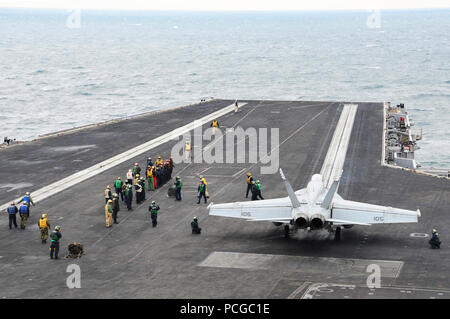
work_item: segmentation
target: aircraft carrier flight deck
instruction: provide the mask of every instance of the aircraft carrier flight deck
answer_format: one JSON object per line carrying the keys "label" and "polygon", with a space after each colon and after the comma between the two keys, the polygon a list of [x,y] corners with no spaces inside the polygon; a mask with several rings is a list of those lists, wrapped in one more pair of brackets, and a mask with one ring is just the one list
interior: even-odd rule
{"label": "aircraft carrier flight deck", "polygon": [[[28,191],[42,197],[32,209],[27,229],[8,229],[8,218],[2,207],[0,223],[0,298],[287,298],[291,299],[312,298],[450,298],[450,236],[450,183],[448,179],[382,165],[384,120],[383,103],[351,102],[268,101],[242,100],[238,112],[233,111],[234,100],[214,100],[54,134],[0,150],[0,205],[7,204]],[[312,232],[302,231],[286,239],[283,230],[270,222],[254,222],[209,216],[206,203],[197,204],[198,175],[203,175],[208,181],[209,201],[215,204],[251,200],[245,198],[247,171],[261,179],[264,199],[288,196],[279,173],[260,175],[261,163],[175,163],[172,177],[179,175],[183,181],[182,202],[166,195],[173,180],[153,192],[147,191],[147,201],[130,211],[121,203],[118,221],[112,228],[105,228],[104,189],[119,176],[123,178],[136,161],[143,167],[148,156],[168,158],[177,140],[162,137],[158,145],[135,156],[126,152],[195,121],[216,114],[223,133],[232,128],[279,128],[279,164],[295,190],[305,187],[312,175],[320,171],[341,112],[346,103],[358,104],[338,192],[345,199],[421,211],[418,223],[391,225],[356,226],[343,230],[341,240],[337,242],[325,231]],[[65,257],[70,241],[84,244],[84,255],[78,259],[62,258],[55,260],[49,259],[49,244],[41,244],[37,222],[42,213],[46,213],[52,226],[59,225],[63,228],[60,257]],[[68,264],[79,264],[81,271],[81,289],[69,289],[66,284]],[[381,288],[367,288],[367,267],[372,264],[381,266]],[[156,228],[152,228],[147,207],[155,199],[161,207]],[[439,230],[442,243],[441,249],[430,249],[428,242],[432,228]],[[190,222],[196,215],[203,230],[201,235],[191,235]],[[83,178],[70,180],[78,172],[87,172]],[[193,143],[193,153],[202,146]],[[121,161],[120,154],[127,154],[127,160]],[[204,130],[210,126],[209,119],[203,125]]]}

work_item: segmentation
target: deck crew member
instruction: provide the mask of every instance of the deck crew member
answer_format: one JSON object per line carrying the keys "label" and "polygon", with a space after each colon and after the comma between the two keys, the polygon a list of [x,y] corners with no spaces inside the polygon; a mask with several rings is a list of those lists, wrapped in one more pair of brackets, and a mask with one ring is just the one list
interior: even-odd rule
{"label": "deck crew member", "polygon": [[11,201],[9,208],[8,206],[7,211],[9,218],[9,229],[13,229],[12,228],[13,223],[16,229],[17,227],[16,214],[18,213],[18,209],[15,204],[14,200],[12,203]]}
{"label": "deck crew member", "polygon": [[26,192],[25,196],[20,200],[18,201],[21,202],[26,202],[29,209],[29,214],[31,211],[31,206],[35,206],[35,205],[31,197],[30,192]]}
{"label": "deck crew member", "polygon": [[249,191],[251,191],[253,178],[251,174],[252,173],[247,173],[247,185],[246,198],[248,198]]}
{"label": "deck crew member", "polygon": [[198,200],[197,204],[200,204],[201,199],[203,196],[205,203],[207,203],[206,190],[206,186],[203,181],[202,179],[198,187]]}
{"label": "deck crew member", "polygon": [[60,245],[59,240],[61,239],[62,235],[62,231],[60,226],[56,226],[55,229],[50,236],[51,241],[50,250],[50,258],[53,259],[58,259],[59,247]]}
{"label": "deck crew member", "polygon": [[441,242],[439,236],[436,229],[433,229],[432,232],[432,237],[429,241],[429,243],[432,249],[439,249],[440,247]]}
{"label": "deck crew member", "polygon": [[202,176],[200,176],[200,180],[203,181],[203,182],[205,186],[205,192],[206,198],[209,198],[209,195],[207,185],[206,179]]}
{"label": "deck crew member", "polygon": [[198,222],[198,218],[196,217],[194,217],[191,223],[192,234],[200,234],[201,232],[201,228],[199,226]]}
{"label": "deck crew member", "polygon": [[142,200],[142,187],[138,180],[134,186],[136,194],[136,204],[140,204]]}
{"label": "deck crew member", "polygon": [[264,200],[263,196],[262,198],[261,189],[261,185],[259,180],[257,180],[256,183],[256,197],[258,200],[258,196],[261,200]]}
{"label": "deck crew member", "polygon": [[30,209],[27,202],[25,201],[24,200],[22,204],[19,208],[19,214],[21,218],[21,226],[20,224],[21,229],[25,229],[26,227],[27,221],[29,217],[29,213]]}
{"label": "deck crew member", "polygon": [[149,157],[147,158],[146,167],[150,166],[151,168],[153,166],[153,162],[151,157]]}
{"label": "deck crew member", "polygon": [[163,157],[159,156],[158,157],[155,164],[157,166],[162,165],[163,161],[162,162],[162,158]]}
{"label": "deck crew member", "polygon": [[38,222],[38,226],[40,230],[42,244],[45,244],[47,239],[48,239],[48,233],[50,226],[50,222],[49,224],[47,216],[46,214],[42,214],[42,216],[39,220]]}
{"label": "deck crew member", "polygon": [[154,186],[153,175],[153,171],[152,166],[149,165],[147,168],[147,176],[148,188],[149,192],[151,189],[152,191],[156,188]]}
{"label": "deck crew member", "polygon": [[108,184],[104,192],[105,202],[105,203],[109,203],[107,202],[112,199],[112,193],[110,189],[110,187]]}
{"label": "deck crew member", "polygon": [[139,181],[139,183],[141,186],[142,187],[141,202],[146,200],[146,194],[145,190],[146,190],[145,180],[142,176]]}
{"label": "deck crew member", "polygon": [[150,216],[152,221],[152,227],[156,227],[157,225],[157,218],[158,212],[160,209],[159,205],[155,202],[157,201],[152,201],[151,205],[149,207]]}
{"label": "deck crew member", "polygon": [[133,170],[133,177],[137,177],[135,176],[140,175],[141,171],[141,168],[140,168],[138,163],[136,162],[134,167]]}
{"label": "deck crew member", "polygon": [[252,197],[251,199],[252,201],[257,200],[257,186],[255,181],[252,181],[251,188]]}
{"label": "deck crew member", "polygon": [[191,146],[189,141],[186,141],[185,144],[185,161],[188,161],[191,157]]}
{"label": "deck crew member", "polygon": [[129,169],[126,175],[127,180],[127,184],[131,185],[133,180],[133,173],[131,169]]}
{"label": "deck crew member", "polygon": [[124,200],[123,192],[122,190],[123,184],[123,180],[122,182],[120,175],[115,182],[114,187],[115,185],[115,190],[116,194],[120,194],[121,201],[123,202]]}
{"label": "deck crew member", "polygon": [[114,224],[118,224],[117,219],[118,212],[120,211],[119,201],[119,197],[117,193],[115,193],[114,195],[113,193],[112,211],[112,216],[114,223]]}
{"label": "deck crew member", "polygon": [[214,119],[211,124],[210,126],[212,127],[213,131],[213,132],[211,133],[216,134],[216,131],[219,126],[219,124],[217,120],[215,119]]}
{"label": "deck crew member", "polygon": [[132,186],[133,185],[129,184],[126,189],[125,192],[125,199],[128,211],[132,210],[132,201],[133,197]]}
{"label": "deck crew member", "polygon": [[181,195],[182,181],[179,176],[176,176],[176,180],[174,184],[175,184],[175,194],[176,200],[180,201],[182,200]]}
{"label": "deck crew member", "polygon": [[111,227],[111,223],[112,219],[113,210],[112,206],[113,200],[110,199],[105,206],[105,212],[106,226],[107,228]]}

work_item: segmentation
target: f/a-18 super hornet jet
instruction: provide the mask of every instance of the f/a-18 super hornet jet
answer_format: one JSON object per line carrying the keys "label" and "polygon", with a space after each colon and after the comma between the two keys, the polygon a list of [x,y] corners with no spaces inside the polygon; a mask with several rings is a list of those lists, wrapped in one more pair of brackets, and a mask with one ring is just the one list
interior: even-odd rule
{"label": "f/a-18 super hornet jet", "polygon": [[220,204],[212,204],[208,205],[210,215],[245,219],[251,221],[269,221],[278,226],[284,225],[285,235],[289,236],[290,232],[300,229],[315,230],[326,229],[335,235],[335,240],[340,240],[341,227],[349,228],[355,225],[369,226],[373,224],[412,223],[418,222],[418,218],[421,214],[419,209],[415,211],[370,204],[343,199],[337,192],[339,184],[339,179],[335,180],[327,189],[320,174],[313,175],[307,187],[294,192],[289,182],[280,168],[280,174],[284,182],[289,197],[247,202],[240,202]]}
{"label": "f/a-18 super hornet jet", "polygon": [[369,226],[373,224],[416,223],[421,214],[419,210],[415,211],[370,204],[343,199],[337,192],[354,121],[358,106],[354,104],[346,104],[343,109],[321,170],[320,174],[314,174],[306,187],[295,192],[280,168],[280,174],[286,186],[288,197],[258,201],[217,204],[208,205],[210,215],[239,218],[251,221],[269,221],[278,226],[284,225],[285,233],[288,237],[291,232],[300,229],[317,230],[326,229],[335,234],[335,240],[340,240],[341,228],[349,228],[355,225]]}

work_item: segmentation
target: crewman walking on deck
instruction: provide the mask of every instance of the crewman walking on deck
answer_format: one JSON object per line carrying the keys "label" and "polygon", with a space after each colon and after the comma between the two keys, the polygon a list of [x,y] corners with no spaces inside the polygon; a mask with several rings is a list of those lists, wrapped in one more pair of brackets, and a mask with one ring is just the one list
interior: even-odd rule
{"label": "crewman walking on deck", "polygon": [[251,174],[251,173],[248,172],[247,175],[247,185],[246,198],[248,198],[249,191],[251,191],[252,186],[253,178]]}
{"label": "crewman walking on deck", "polygon": [[133,185],[129,184],[126,189],[125,192],[125,198],[128,211],[132,210],[132,201],[133,197],[132,186]]}
{"label": "crewman walking on deck", "polygon": [[12,228],[13,223],[16,229],[17,227],[17,225],[16,216],[19,210],[18,209],[16,206],[14,200],[12,203],[11,201],[9,208],[8,206],[7,211],[9,219],[9,229],[13,229]]}
{"label": "crewman walking on deck", "polygon": [[176,200],[181,201],[182,199],[181,197],[182,181],[179,176],[176,176],[176,180],[174,184],[175,184],[175,194]]}
{"label": "crewman walking on deck", "polygon": [[261,200],[265,200],[264,199],[262,196],[261,191],[261,187],[260,182],[258,179],[256,182],[256,197],[258,200],[258,196]]}
{"label": "crewman walking on deck", "polygon": [[111,223],[112,219],[113,210],[112,206],[113,200],[108,200],[107,204],[105,206],[105,212],[106,226],[107,228],[111,227]]}
{"label": "crewman walking on deck", "polygon": [[115,188],[116,194],[120,194],[121,201],[123,202],[124,200],[123,192],[122,190],[123,184],[123,180],[122,182],[120,175],[115,182]]}
{"label": "crewman walking on deck", "polygon": [[22,205],[19,208],[19,214],[21,218],[21,226],[20,224],[21,229],[25,229],[27,224],[27,221],[29,217],[29,213],[30,209],[26,201],[23,201]]}
{"label": "crewman walking on deck", "polygon": [[207,185],[206,179],[202,176],[200,176],[200,180],[203,181],[203,182],[205,186],[205,192],[206,198],[209,198],[209,195]]}
{"label": "crewman walking on deck", "polygon": [[50,258],[53,259],[58,259],[59,247],[60,246],[59,241],[61,239],[62,235],[62,231],[60,226],[56,226],[55,229],[50,236],[51,241],[50,250]]}
{"label": "crewman walking on deck", "polygon": [[113,193],[112,211],[112,216],[114,223],[114,224],[118,224],[117,219],[118,213],[120,210],[119,201],[119,197],[117,193],[115,193],[114,195]]}
{"label": "crewman walking on deck", "polygon": [[42,216],[39,220],[38,222],[38,226],[40,230],[42,244],[45,244],[48,238],[50,224],[48,221],[47,216],[46,214],[42,214]]}
{"label": "crewman walking on deck", "polygon": [[194,217],[191,223],[192,234],[201,234],[201,228],[199,226],[198,222],[198,218],[196,217]]}
{"label": "crewman walking on deck", "polygon": [[155,202],[157,201],[152,201],[151,205],[149,207],[150,216],[152,221],[152,227],[156,227],[157,225],[157,216],[160,209],[159,205]]}
{"label": "crewman walking on deck", "polygon": [[201,204],[200,203],[202,197],[204,198],[204,202],[207,203],[206,190],[206,186],[202,180],[199,185],[198,188],[198,200],[197,204]]}
{"label": "crewman walking on deck", "polygon": [[25,196],[20,200],[18,201],[21,202],[26,202],[29,209],[29,214],[31,211],[31,206],[35,206],[34,202],[33,201],[29,192],[26,192]]}
{"label": "crewman walking on deck", "polygon": [[109,200],[112,200],[112,193],[110,189],[110,185],[107,185],[105,191],[104,190],[105,203],[108,203]]}

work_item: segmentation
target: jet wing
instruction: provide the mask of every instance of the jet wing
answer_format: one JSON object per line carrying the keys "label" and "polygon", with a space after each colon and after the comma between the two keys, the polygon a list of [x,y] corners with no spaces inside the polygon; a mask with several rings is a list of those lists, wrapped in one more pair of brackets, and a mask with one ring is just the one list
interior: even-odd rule
{"label": "jet wing", "polygon": [[402,223],[417,223],[421,214],[419,208],[417,211],[395,208],[384,206],[370,204],[359,202],[340,199],[333,203],[330,221],[334,222],[334,224],[347,224],[364,225],[379,224]]}
{"label": "jet wing", "polygon": [[274,199],[270,199],[258,201],[239,202],[220,204],[210,204],[208,207],[209,211],[209,215],[216,216],[244,219],[250,221],[268,221],[284,223],[289,223],[292,219],[292,207],[289,198]]}

